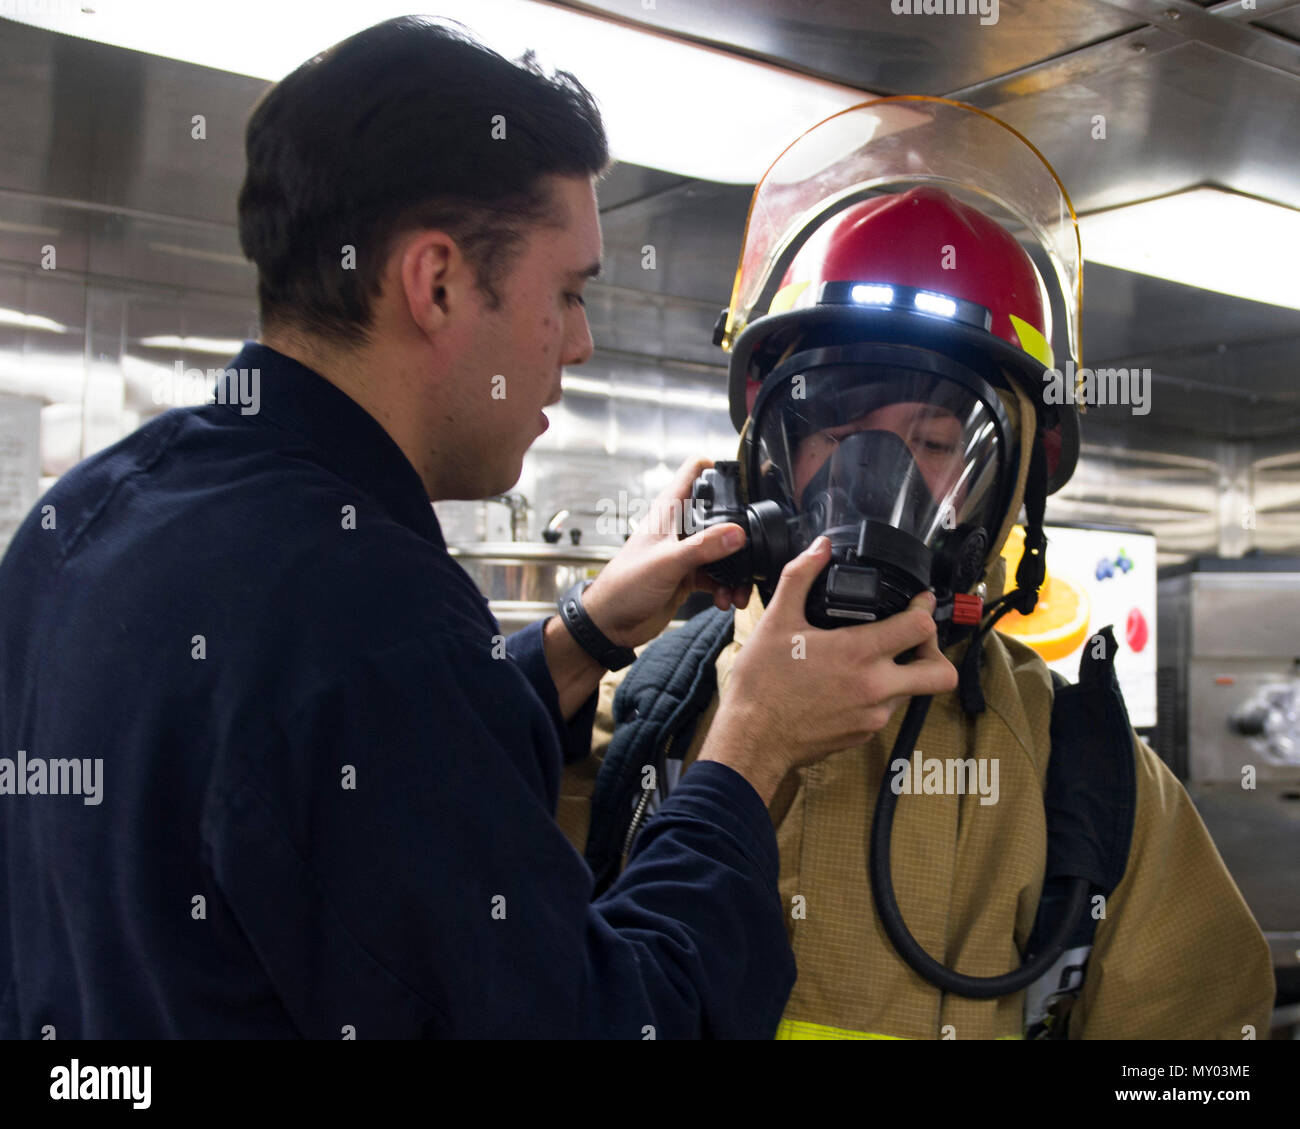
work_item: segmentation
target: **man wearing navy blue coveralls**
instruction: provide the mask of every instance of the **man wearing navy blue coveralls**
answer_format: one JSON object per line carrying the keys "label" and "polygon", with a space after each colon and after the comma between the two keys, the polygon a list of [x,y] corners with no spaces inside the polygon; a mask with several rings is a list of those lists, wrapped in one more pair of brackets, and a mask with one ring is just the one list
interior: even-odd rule
{"label": "man wearing navy blue coveralls", "polygon": [[[593,349],[580,293],[602,256],[593,184],[608,162],[599,114],[577,81],[507,61],[437,24],[407,18],[376,26],[303,65],[259,102],[248,125],[248,173],[240,199],[240,239],[258,269],[263,335],[232,360],[212,405],[171,410],[62,477],[26,519],[0,566],[0,1032],[9,1038],[289,1037],[770,1037],[795,977],[778,895],[776,843],[765,807],[784,773],[879,730],[902,698],[954,685],[924,604],[883,624],[820,633],[803,619],[804,597],[828,556],[822,545],[793,561],[738,667],[700,763],[645,829],[621,878],[594,903],[592,874],[553,821],[562,757],[586,754],[600,667],[556,616],[504,640],[484,598],[448,554],[430,500],[485,497],[511,487],[560,390],[561,366],[582,363]],[[635,647],[658,634],[689,590],[712,586],[699,569],[735,548],[735,525],[680,541],[669,526],[703,461],[684,466],[646,524],[582,598],[591,620],[614,645]],[[818,662],[793,659],[796,634]],[[715,589],[719,607],[749,594]],[[893,656],[916,646],[918,661],[899,666]]]}

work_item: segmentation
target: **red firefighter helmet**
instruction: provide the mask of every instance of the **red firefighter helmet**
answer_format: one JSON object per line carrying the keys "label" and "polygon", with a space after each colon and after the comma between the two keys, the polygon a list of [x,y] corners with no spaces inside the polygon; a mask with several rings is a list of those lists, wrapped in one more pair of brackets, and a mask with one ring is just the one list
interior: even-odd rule
{"label": "red firefighter helmet", "polygon": [[[1018,238],[983,210],[955,197],[957,191],[983,205],[992,201],[1001,217],[1034,236],[1057,271],[1072,352],[1076,353],[1080,263],[1073,212],[1050,167],[1020,135],[975,108],[936,99],[899,98],[867,103],[820,123],[784,152],[755,191],[731,309],[719,323],[718,340],[731,348],[729,399],[733,423],[740,430],[768,373],[796,347],[855,342],[895,342],[931,348],[978,369],[995,384],[1019,383],[1036,407],[1044,438],[1049,494],[1068,481],[1077,460],[1079,434],[1076,408],[1045,395],[1044,372],[1053,368],[1051,302],[1042,276]],[[862,145],[806,181],[777,175],[807,159],[820,130],[822,152],[863,128],[862,115],[875,115],[877,141]],[[954,175],[941,175],[934,165],[962,157],[956,138],[995,162],[995,173],[986,184],[975,183],[974,151]],[[890,159],[905,166],[906,175],[881,175],[844,185],[843,177],[885,172]],[[927,144],[949,155],[916,169]],[[1005,198],[1023,185],[1030,203],[1018,207]]]}

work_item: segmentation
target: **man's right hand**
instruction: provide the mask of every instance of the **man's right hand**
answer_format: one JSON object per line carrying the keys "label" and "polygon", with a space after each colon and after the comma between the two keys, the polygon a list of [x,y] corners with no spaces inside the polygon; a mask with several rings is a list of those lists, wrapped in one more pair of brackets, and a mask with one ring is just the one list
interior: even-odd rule
{"label": "man's right hand", "polygon": [[[747,778],[767,805],[787,772],[839,750],[861,744],[887,725],[894,711],[911,696],[947,693],[957,686],[957,671],[938,649],[933,595],[922,591],[905,611],[878,622],[829,630],[813,627],[805,617],[808,590],[830,560],[830,542],[823,537],[784,567],[772,599],[736,661],[729,684],[698,759],[723,762]],[[915,658],[900,665],[894,658],[915,648]]]}

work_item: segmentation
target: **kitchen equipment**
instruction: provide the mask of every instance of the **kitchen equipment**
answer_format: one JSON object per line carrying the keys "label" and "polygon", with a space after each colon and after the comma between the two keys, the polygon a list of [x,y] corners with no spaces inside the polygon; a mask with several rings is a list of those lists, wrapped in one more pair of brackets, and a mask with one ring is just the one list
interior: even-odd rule
{"label": "kitchen equipment", "polygon": [[579,579],[594,579],[618,550],[612,546],[587,546],[505,541],[448,546],[449,551],[488,599],[492,610],[506,634],[554,614],[559,596]]}
{"label": "kitchen equipment", "polygon": [[1266,690],[1294,678],[1295,660],[1300,656],[1300,559],[1253,557],[1230,559],[1202,557],[1162,572],[1158,586],[1159,724],[1156,742],[1159,752],[1181,778],[1191,781],[1240,783],[1242,766],[1254,765],[1259,780],[1300,781],[1300,765],[1289,765],[1259,754],[1256,740],[1237,721]]}
{"label": "kitchen equipment", "polygon": [[1280,702],[1280,691],[1294,678],[1300,651],[1300,558],[1250,556],[1232,559],[1203,557],[1163,571],[1158,585],[1159,721],[1154,747],[1184,782],[1220,853],[1271,946],[1280,989],[1294,996],[1300,987],[1300,764],[1289,762],[1261,737],[1260,704]]}

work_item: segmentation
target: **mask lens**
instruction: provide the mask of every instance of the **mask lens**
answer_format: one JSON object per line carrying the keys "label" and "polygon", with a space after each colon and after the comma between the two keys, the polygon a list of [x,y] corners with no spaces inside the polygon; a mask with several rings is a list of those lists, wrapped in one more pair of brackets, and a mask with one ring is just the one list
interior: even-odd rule
{"label": "mask lens", "polygon": [[755,427],[761,496],[777,502],[796,519],[796,540],[804,545],[823,532],[836,544],[856,544],[862,521],[882,522],[932,548],[945,532],[966,524],[990,526],[998,516],[1000,444],[1008,441],[990,404],[965,385],[934,374],[874,365],[831,365],[781,378],[756,407]]}

